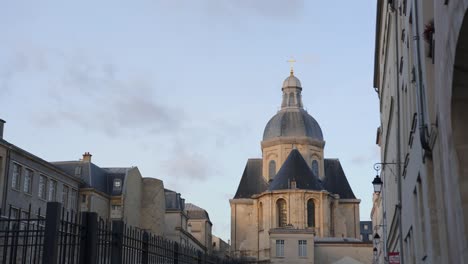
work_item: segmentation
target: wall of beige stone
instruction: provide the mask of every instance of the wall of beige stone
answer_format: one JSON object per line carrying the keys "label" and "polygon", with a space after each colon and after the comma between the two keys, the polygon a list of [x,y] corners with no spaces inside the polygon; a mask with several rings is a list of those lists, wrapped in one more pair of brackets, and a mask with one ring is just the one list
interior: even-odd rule
{"label": "wall of beige stone", "polygon": [[141,206],[142,202],[141,198],[142,192],[142,178],[138,168],[134,167],[134,168],[128,170],[123,187],[123,219],[127,224],[133,226],[138,227],[140,226],[141,212]]}
{"label": "wall of beige stone", "polygon": [[143,178],[142,181],[141,211],[141,228],[148,230],[154,234],[163,236],[165,228],[165,201],[164,186],[162,181],[158,179],[152,178]]}
{"label": "wall of beige stone", "polygon": [[362,243],[363,244],[349,243],[316,243],[314,247],[315,249],[314,263],[327,264],[333,264],[337,263],[344,264],[346,263],[351,264],[356,264],[360,263],[365,264],[373,264],[372,260],[373,254],[372,255],[373,246],[372,244]]}
{"label": "wall of beige stone", "polygon": [[87,211],[91,212],[95,212],[101,217],[104,219],[109,219],[110,217],[109,213],[110,213],[109,207],[110,207],[109,201],[108,197],[106,197],[96,192],[86,192],[85,194],[87,198],[87,203],[88,204],[84,205],[81,203],[82,207],[80,208],[85,209],[87,206]]}
{"label": "wall of beige stone", "polygon": [[234,256],[247,256],[256,257],[257,255],[258,232],[257,217],[255,209],[253,205],[253,199],[230,199],[231,213],[231,238],[232,242],[231,246],[232,252]]}
{"label": "wall of beige stone", "polygon": [[[313,234],[303,233],[288,233],[282,234],[272,233],[269,240],[271,251],[270,259],[272,263],[314,263],[315,254],[314,249],[314,238]],[[284,240],[284,257],[277,257],[276,246],[276,240]],[[306,248],[306,256],[299,256],[299,248],[298,241],[300,240],[306,240],[307,245]],[[322,263],[321,261],[316,263]]]}

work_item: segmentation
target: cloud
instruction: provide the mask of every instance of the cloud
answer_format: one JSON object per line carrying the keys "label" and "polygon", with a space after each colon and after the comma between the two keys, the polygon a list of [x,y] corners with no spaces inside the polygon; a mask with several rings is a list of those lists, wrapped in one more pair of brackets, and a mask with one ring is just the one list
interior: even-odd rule
{"label": "cloud", "polygon": [[15,85],[14,81],[20,79],[33,79],[35,83],[33,87],[22,88],[24,91],[16,91],[28,94],[34,94],[43,102],[30,117],[35,125],[43,127],[66,125],[72,125],[91,131],[101,132],[109,136],[117,136],[132,133],[149,133],[153,134],[170,133],[179,128],[186,115],[181,109],[167,106],[154,95],[158,88],[151,74],[128,75],[120,72],[116,65],[108,61],[103,62],[88,58],[85,54],[77,52],[73,53],[66,53],[37,48],[24,47],[11,56],[8,62],[0,66],[0,88],[6,90],[14,86],[18,90],[19,85]]}
{"label": "cloud", "polygon": [[170,175],[170,179],[177,185],[180,181],[186,182],[186,180],[192,181],[205,181],[211,176],[219,172],[215,167],[214,162],[205,156],[200,153],[196,151],[189,150],[187,147],[180,143],[175,143],[172,154],[168,159],[163,162],[162,167],[166,174]]}

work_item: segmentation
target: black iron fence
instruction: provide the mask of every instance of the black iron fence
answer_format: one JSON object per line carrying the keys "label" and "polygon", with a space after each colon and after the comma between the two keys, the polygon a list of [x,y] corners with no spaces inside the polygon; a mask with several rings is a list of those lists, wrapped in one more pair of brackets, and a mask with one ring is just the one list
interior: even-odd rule
{"label": "black iron fence", "polygon": [[47,206],[45,217],[41,216],[40,210],[34,213],[30,208],[26,211],[20,211],[11,207],[4,212],[0,211],[0,264],[7,264],[21,263],[28,264],[125,264],[129,263],[146,264],[242,264],[242,262],[234,259],[221,259],[190,247],[181,245],[177,243],[152,234],[143,230],[128,226],[122,221],[107,222],[99,218],[96,213],[84,212],[78,214],[62,210],[61,204],[57,202],[49,202]]}

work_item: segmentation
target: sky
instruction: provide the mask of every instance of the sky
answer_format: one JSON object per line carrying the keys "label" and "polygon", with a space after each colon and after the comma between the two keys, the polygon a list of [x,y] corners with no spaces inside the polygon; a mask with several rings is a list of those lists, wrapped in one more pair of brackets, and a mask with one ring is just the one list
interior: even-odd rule
{"label": "sky", "polygon": [[84,152],[91,152],[93,162],[101,167],[118,167],[137,166],[143,176],[163,179],[165,187],[181,193],[183,198],[207,210],[213,223],[213,233],[226,240],[230,237],[230,200],[236,192],[247,158],[261,158],[260,143],[266,123],[280,109],[282,81],[289,75],[288,59],[295,58],[295,74],[302,82],[304,107],[320,123],[326,143],[324,152],[326,158],[339,158],[354,192],[361,201],[360,210],[361,221],[371,219],[373,164],[379,160],[379,150],[375,143],[376,130],[379,125],[378,97],[373,88],[373,65],[376,1],[308,0],[224,0],[47,1],[0,1],[0,118],[6,121],[4,139],[48,161],[79,160]]}

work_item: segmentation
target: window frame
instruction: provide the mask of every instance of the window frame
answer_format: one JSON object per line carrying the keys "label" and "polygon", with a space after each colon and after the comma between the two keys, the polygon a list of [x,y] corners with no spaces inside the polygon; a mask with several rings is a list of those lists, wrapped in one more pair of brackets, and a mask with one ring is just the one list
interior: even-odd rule
{"label": "window frame", "polygon": [[298,240],[298,256],[301,257],[307,257],[307,240]]}
{"label": "window frame", "polygon": [[[39,175],[38,192],[38,197],[42,200],[46,201],[48,197],[47,192],[48,188],[47,183],[48,183],[48,179],[46,175],[41,174]],[[42,193],[41,190],[41,184],[42,186]],[[42,182],[40,181],[43,180]]]}
{"label": "window frame", "polygon": [[[306,209],[307,207],[307,227],[310,228],[314,228],[316,227],[315,214],[316,209],[315,206],[315,202],[313,198],[311,198],[307,200]],[[310,203],[312,206],[313,207],[309,207]],[[310,209],[312,209],[312,213],[311,214]]]}
{"label": "window frame", "polygon": [[[287,214],[288,210],[286,200],[282,198],[281,198],[276,201],[277,219],[277,226],[280,227],[286,227],[288,223],[288,218]],[[279,203],[284,204],[284,208],[281,208]]]}
{"label": "window frame", "polygon": [[[63,183],[62,190],[62,199],[61,197],[62,206],[65,208],[69,208],[69,199],[70,187],[64,184]],[[64,194],[66,193],[66,195]],[[66,189],[66,192],[65,191]]]}
{"label": "window frame", "polygon": [[283,239],[277,239],[276,242],[276,248],[275,257],[279,258],[283,258],[284,256],[285,240]]}
{"label": "window frame", "polygon": [[[30,195],[32,194],[32,188],[34,176],[34,172],[32,169],[26,168],[24,170],[25,172],[23,178],[23,192]],[[29,182],[28,185],[29,183],[27,190],[26,189],[26,183]],[[28,178],[29,178],[29,181],[25,180]]]}
{"label": "window frame", "polygon": [[[21,182],[23,166],[18,163],[14,162],[13,163],[13,169],[11,181],[11,188],[18,191],[21,191]],[[20,169],[18,170],[20,171],[16,171],[16,168]]]}
{"label": "window frame", "polygon": [[[48,179],[47,184],[48,193],[47,196],[47,201],[50,202],[56,201],[57,195],[57,181],[52,179]],[[50,187],[52,186],[53,188]],[[53,192],[50,191],[52,190]]]}

